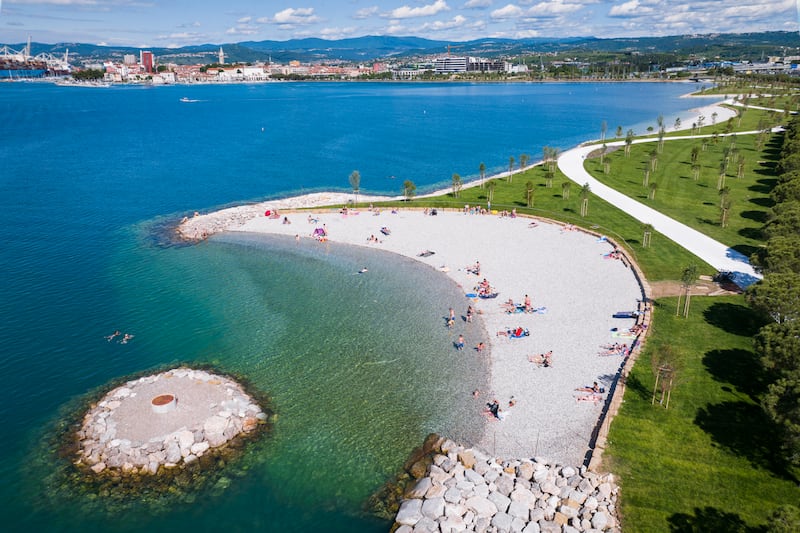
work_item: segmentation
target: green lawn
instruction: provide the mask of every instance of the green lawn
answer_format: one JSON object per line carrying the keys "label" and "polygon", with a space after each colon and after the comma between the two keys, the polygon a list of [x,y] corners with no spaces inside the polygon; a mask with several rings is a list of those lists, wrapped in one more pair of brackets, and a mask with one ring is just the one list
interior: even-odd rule
{"label": "green lawn", "polygon": [[[630,155],[626,157],[622,147],[604,156],[604,164],[596,157],[588,159],[586,169],[600,181],[749,256],[763,242],[761,231],[772,203],[769,194],[775,183],[774,165],[778,158],[783,134],[769,134],[759,143],[759,135],[741,135],[708,139],[704,144],[703,140],[668,140],[663,143],[663,150],[657,154],[657,167],[652,171],[651,156],[659,143],[648,143],[631,146]],[[729,189],[728,198],[731,202],[726,228],[721,225],[720,165],[724,159],[726,149],[731,152],[723,186]],[[747,110],[743,117],[741,131],[752,129],[752,121],[763,121],[765,112]],[[691,152],[694,147],[699,149],[697,161],[699,172],[696,181],[691,161]],[[738,177],[740,156],[744,161],[742,178]],[[648,185],[644,186],[646,170],[650,170]],[[651,183],[656,185],[655,194],[651,199]],[[609,173],[605,174],[605,163],[609,163]],[[777,121],[774,112],[770,123]]]}
{"label": "green lawn", "polygon": [[[622,489],[621,508],[624,531],[751,531],[766,522],[766,518],[779,504],[800,502],[799,470],[788,470],[781,461],[774,430],[756,402],[763,386],[751,339],[759,325],[741,297],[694,297],[689,319],[675,317],[676,300],[672,298],[657,301],[652,329],[646,346],[629,377],[624,404],[611,426],[608,449],[604,455],[605,467],[616,474]],[[668,410],[652,401],[655,378],[654,369],[667,358],[672,354],[670,359],[677,370]]]}

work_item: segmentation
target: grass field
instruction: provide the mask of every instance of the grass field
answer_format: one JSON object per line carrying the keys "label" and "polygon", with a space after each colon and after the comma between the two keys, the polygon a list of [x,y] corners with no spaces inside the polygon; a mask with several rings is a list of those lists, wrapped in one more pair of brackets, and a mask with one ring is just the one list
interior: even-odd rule
{"label": "grass field", "polygon": [[[604,466],[616,474],[622,489],[621,508],[624,531],[756,531],[779,504],[800,502],[799,470],[788,470],[781,461],[774,429],[756,402],[764,384],[752,348],[752,336],[760,325],[741,297],[694,297],[688,320],[675,316],[677,301],[673,298],[659,300],[656,304],[651,337],[628,379],[624,403],[611,428]],[[656,367],[669,362],[676,370],[668,410],[659,402],[652,404]]]}

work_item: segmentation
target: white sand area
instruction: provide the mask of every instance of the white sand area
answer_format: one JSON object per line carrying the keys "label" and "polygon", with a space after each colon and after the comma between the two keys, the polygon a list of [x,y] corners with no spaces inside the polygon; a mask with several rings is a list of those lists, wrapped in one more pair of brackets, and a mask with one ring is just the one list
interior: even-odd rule
{"label": "white sand area", "polygon": [[[592,433],[602,409],[602,403],[578,402],[576,388],[597,381],[608,390],[624,360],[618,356],[598,356],[601,344],[632,341],[612,337],[612,328],[627,329],[635,320],[612,318],[614,312],[635,310],[643,294],[633,272],[620,261],[604,257],[613,247],[594,236],[577,231],[566,231],[554,223],[538,222],[538,227],[528,227],[532,219],[445,212],[432,216],[416,210],[382,211],[378,214],[365,210],[344,215],[336,207],[315,212],[316,223],[308,223],[308,212],[288,213],[291,225],[262,215],[229,225],[227,230],[291,235],[307,241],[316,227],[327,227],[330,247],[338,242],[373,247],[411,257],[441,271],[462,286],[465,292],[464,304],[456,309],[456,333],[472,326],[460,319],[471,302],[485,323],[487,351],[479,355],[471,345],[458,354],[463,357],[491,357],[491,390],[480,392],[480,397],[463,399],[481,405],[496,398],[507,415],[503,421],[488,417],[475,423],[487,423],[482,442],[472,443],[497,456],[509,458],[542,457],[567,464],[583,464]],[[521,304],[526,293],[531,296],[533,308],[545,307],[547,312],[507,314],[498,304],[510,298]],[[469,299],[465,295],[485,276],[500,293],[498,299]],[[518,326],[530,329],[530,336],[517,339],[494,335],[497,331]],[[530,363],[527,357],[552,350],[553,367],[547,368]],[[465,269],[477,261],[483,266],[480,278]],[[364,275],[395,276],[403,273],[371,270]],[[202,228],[204,216],[191,220],[194,228]],[[425,259],[417,255],[425,249],[436,252]],[[371,234],[379,238],[381,243],[368,243]],[[380,233],[382,227],[390,228],[388,237]],[[507,408],[512,395],[517,405]],[[451,303],[442,302],[444,314]]]}

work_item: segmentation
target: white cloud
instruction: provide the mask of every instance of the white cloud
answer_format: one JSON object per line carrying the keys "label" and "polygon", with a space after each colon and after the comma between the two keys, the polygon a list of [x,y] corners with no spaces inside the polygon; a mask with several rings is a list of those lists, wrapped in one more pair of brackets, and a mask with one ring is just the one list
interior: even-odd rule
{"label": "white cloud", "polygon": [[422,30],[439,31],[451,29],[461,27],[466,23],[467,19],[460,15],[458,15],[449,21],[437,21],[423,24],[421,28]]}
{"label": "white cloud", "polygon": [[373,6],[360,9],[354,14],[353,18],[358,19],[365,19],[370,17],[375,16],[379,13],[379,6]]}
{"label": "white cloud", "polygon": [[406,5],[395,9],[388,13],[386,17],[394,19],[400,19],[422,17],[435,15],[441,12],[451,10],[445,1],[446,0],[437,0],[432,4],[413,8]]}
{"label": "white cloud", "polygon": [[324,28],[319,31],[319,36],[326,39],[340,39],[352,36],[356,31],[356,27],[346,27],[344,28]]}
{"label": "white cloud", "polygon": [[[571,2],[565,2],[562,0],[550,0],[534,5],[526,11],[526,15],[531,16],[545,16],[560,15],[577,11],[583,8],[583,4]],[[639,0],[631,0],[636,2]]]}
{"label": "white cloud", "polygon": [[609,12],[609,16],[615,17],[620,16],[625,17],[639,14],[637,11],[639,7],[639,0],[629,0],[629,1],[619,5],[614,5]]}
{"label": "white cloud", "polygon": [[508,4],[501,8],[495,10],[491,12],[490,17],[495,20],[502,20],[519,17],[523,14],[523,10],[517,6],[513,4]]}
{"label": "white cloud", "polygon": [[237,20],[237,23],[242,24],[250,22],[252,19],[252,17],[250,16],[244,16],[246,17],[242,17]]}
{"label": "white cloud", "polygon": [[228,28],[225,33],[229,35],[252,35],[257,34],[259,30],[257,26],[249,25],[245,24],[243,25],[238,25],[234,27]]}
{"label": "white cloud", "polygon": [[404,26],[398,23],[392,23],[386,29],[385,34],[390,35],[395,35],[407,33],[408,29]]}
{"label": "white cloud", "polygon": [[289,24],[294,25],[301,24],[310,24],[322,21],[319,17],[314,14],[314,8],[288,8],[274,14],[273,22],[280,24]]}
{"label": "white cloud", "polygon": [[468,0],[463,7],[467,9],[484,9],[490,7],[492,4],[492,0]]}

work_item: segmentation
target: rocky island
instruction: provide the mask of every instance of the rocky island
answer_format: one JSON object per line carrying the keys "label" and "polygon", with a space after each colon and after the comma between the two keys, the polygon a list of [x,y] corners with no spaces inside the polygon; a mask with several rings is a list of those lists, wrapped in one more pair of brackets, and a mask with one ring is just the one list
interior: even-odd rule
{"label": "rocky island", "polygon": [[109,392],[86,413],[77,435],[79,446],[77,465],[89,467],[96,474],[107,472],[124,475],[145,474],[154,475],[164,468],[174,468],[191,464],[241,435],[251,433],[268,420],[268,416],[256,402],[232,379],[202,370],[181,367],[127,382]]}

